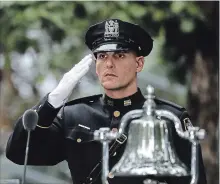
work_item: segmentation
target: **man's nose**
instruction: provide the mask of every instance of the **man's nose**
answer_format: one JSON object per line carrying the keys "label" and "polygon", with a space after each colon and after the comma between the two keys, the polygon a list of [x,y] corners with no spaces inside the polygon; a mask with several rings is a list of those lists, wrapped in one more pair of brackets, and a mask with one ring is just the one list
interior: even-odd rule
{"label": "man's nose", "polygon": [[112,68],[114,65],[112,56],[109,56],[107,60],[106,59],[106,64],[108,68]]}

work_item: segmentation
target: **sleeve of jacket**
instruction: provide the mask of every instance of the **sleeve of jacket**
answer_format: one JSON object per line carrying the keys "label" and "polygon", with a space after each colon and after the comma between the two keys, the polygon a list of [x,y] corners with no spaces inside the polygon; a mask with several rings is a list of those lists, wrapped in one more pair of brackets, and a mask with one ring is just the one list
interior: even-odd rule
{"label": "sleeve of jacket", "polygon": [[[28,165],[54,165],[64,160],[65,159],[64,142],[64,138],[63,134],[62,125],[58,120],[57,115],[61,108],[54,109],[47,101],[48,95],[36,105],[32,109],[36,110],[39,116],[39,120],[37,126],[35,130],[31,132],[30,139],[28,159]],[[22,122],[22,115],[17,121],[15,125],[14,130],[10,136],[7,143],[6,152],[6,157],[13,162],[20,165],[24,164],[25,150],[27,139],[27,132],[24,130]]]}
{"label": "sleeve of jacket", "polygon": [[[188,168],[191,169],[191,142],[190,142],[187,140],[181,138],[177,135],[174,136],[176,136],[174,139],[174,143],[177,148],[176,150],[179,157],[181,161],[185,163]],[[198,183],[196,184],[207,184],[205,170],[203,162],[202,154],[201,150],[201,146],[199,144],[199,155],[198,153],[199,161],[199,172]],[[186,110],[184,110],[180,117],[180,119],[182,123],[183,130],[186,131],[188,126],[193,126],[190,120],[190,118]],[[178,184],[183,184],[180,182],[178,182]]]}

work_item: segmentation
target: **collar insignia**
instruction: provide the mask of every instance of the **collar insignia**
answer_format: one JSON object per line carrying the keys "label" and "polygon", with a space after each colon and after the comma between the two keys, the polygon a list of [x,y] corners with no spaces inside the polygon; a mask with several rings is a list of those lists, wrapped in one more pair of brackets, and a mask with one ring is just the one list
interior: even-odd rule
{"label": "collar insignia", "polygon": [[107,104],[110,106],[113,106],[114,105],[113,101],[109,100],[107,100]]}
{"label": "collar insignia", "polygon": [[119,25],[116,19],[115,21],[112,20],[108,20],[110,21],[106,21],[105,26],[105,30],[104,37],[106,38],[110,38],[115,37],[115,38],[119,37]]}
{"label": "collar insignia", "polygon": [[190,128],[188,127],[193,127],[193,126],[189,118],[187,118],[183,119],[183,120],[185,131],[186,131]]}
{"label": "collar insignia", "polygon": [[124,102],[124,106],[128,106],[131,105],[131,100],[129,99],[130,100],[125,100]]}

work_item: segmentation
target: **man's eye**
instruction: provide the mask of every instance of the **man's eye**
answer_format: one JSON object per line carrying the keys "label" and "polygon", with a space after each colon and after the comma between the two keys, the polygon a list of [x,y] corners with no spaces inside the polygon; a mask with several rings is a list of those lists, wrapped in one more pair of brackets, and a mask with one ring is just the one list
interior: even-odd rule
{"label": "man's eye", "polygon": [[125,54],[123,53],[118,53],[117,56],[119,58],[124,58],[125,56]]}
{"label": "man's eye", "polygon": [[107,56],[104,54],[98,54],[97,57],[97,59],[103,59]]}

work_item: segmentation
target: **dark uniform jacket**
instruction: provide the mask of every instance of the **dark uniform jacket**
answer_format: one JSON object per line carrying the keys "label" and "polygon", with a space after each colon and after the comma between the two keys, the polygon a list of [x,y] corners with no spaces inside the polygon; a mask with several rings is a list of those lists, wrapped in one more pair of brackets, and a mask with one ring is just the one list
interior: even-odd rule
{"label": "dark uniform jacket", "polygon": [[[128,97],[121,99],[112,99],[105,95],[97,95],[74,100],[66,103],[64,107],[55,109],[51,106],[47,100],[48,96],[45,97],[40,103],[33,107],[38,113],[39,117],[39,121],[35,130],[31,133],[31,137],[29,149],[28,164],[31,165],[54,165],[64,160],[67,161],[72,176],[73,184],[83,184],[91,171],[102,158],[102,150],[101,143],[93,140],[93,133],[101,127],[118,128],[122,116],[129,111],[136,109],[142,109],[145,99],[140,90],[138,92]],[[17,164],[24,164],[24,159],[27,134],[22,125],[22,116],[17,121],[14,131],[8,141],[6,152],[7,158]],[[172,134],[174,147],[181,161],[183,161],[190,170],[191,154],[191,143],[187,140],[182,139],[178,136],[173,128]],[[165,109],[170,111],[180,118],[184,131],[187,125],[182,122],[188,118],[188,114],[184,108],[169,102],[159,99],[155,99],[158,109]],[[108,178],[109,184],[142,184],[145,178],[138,177],[132,178],[118,177]],[[188,184],[190,180],[190,176],[183,178],[160,178],[159,181],[163,181],[169,184]],[[199,148],[199,180],[198,184],[206,184],[206,178],[202,158],[201,151]],[[120,158],[123,153],[126,143],[126,142],[116,150],[117,154],[110,158],[110,169]],[[96,184],[101,184],[100,174],[98,178],[93,176],[89,179]]]}

